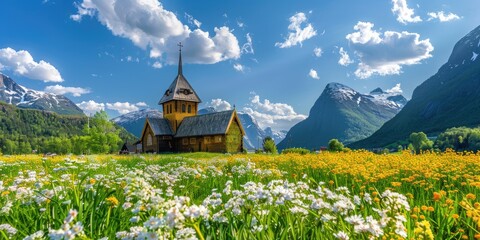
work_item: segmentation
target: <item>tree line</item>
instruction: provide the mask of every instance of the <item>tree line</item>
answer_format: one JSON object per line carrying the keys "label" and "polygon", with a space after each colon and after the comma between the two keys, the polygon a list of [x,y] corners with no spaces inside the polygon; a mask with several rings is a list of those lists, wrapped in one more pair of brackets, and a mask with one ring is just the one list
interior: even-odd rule
{"label": "tree line", "polygon": [[115,152],[119,150],[124,141],[134,142],[136,138],[124,129],[116,125],[108,120],[108,115],[104,111],[96,113],[93,117],[89,119],[85,116],[67,116],[45,111],[26,109],[21,109],[9,104],[0,103],[0,152],[4,154],[50,153],[65,154],[72,153],[76,154],[97,153],[104,153]]}

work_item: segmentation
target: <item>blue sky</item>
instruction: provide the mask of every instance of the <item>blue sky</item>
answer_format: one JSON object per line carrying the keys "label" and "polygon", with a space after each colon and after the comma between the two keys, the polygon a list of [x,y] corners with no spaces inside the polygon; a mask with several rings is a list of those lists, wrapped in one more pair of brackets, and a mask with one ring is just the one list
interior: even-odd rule
{"label": "blue sky", "polygon": [[252,114],[262,127],[271,126],[275,129],[287,129],[307,116],[311,107],[329,82],[339,82],[365,93],[379,87],[393,91],[402,91],[405,97],[410,98],[414,88],[436,72],[441,65],[446,62],[456,42],[480,24],[479,0],[385,0],[351,1],[344,0],[312,1],[219,1],[91,0],[68,1],[50,0],[27,1],[3,0],[0,4],[3,13],[0,17],[0,71],[12,77],[20,84],[30,88],[64,94],[87,111],[104,109],[112,116],[147,107],[160,109],[157,103],[177,73],[178,50],[177,43],[183,41],[184,74],[196,90],[203,102],[201,106],[213,106],[220,110],[231,108],[234,104],[237,109]]}

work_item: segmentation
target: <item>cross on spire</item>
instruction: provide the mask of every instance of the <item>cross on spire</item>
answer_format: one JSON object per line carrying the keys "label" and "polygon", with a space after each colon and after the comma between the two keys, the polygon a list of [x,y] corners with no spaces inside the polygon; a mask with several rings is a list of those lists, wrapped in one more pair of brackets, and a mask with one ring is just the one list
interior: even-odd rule
{"label": "cross on spire", "polygon": [[177,45],[179,48],[180,53],[182,50],[181,50],[183,46],[181,42],[180,41]]}

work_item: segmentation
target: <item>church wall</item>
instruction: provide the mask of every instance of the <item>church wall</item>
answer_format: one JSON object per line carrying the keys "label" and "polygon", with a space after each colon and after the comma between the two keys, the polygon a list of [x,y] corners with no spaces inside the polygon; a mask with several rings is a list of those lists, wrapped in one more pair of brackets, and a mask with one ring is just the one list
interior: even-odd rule
{"label": "church wall", "polygon": [[157,136],[158,148],[158,152],[175,152],[174,144],[173,139],[171,136]]}
{"label": "church wall", "polygon": [[143,151],[144,153],[151,152],[156,152],[158,151],[157,144],[157,139],[154,134],[150,127],[147,122],[147,124],[144,135],[142,137],[142,143]]}
{"label": "church wall", "polygon": [[236,118],[232,121],[232,122],[227,132],[225,145],[226,147],[226,152],[233,153],[242,152],[243,148],[243,139],[242,132],[241,132],[239,124]]}
{"label": "church wall", "polygon": [[199,152],[197,151],[206,152],[226,152],[225,135],[217,135],[213,136],[204,136],[196,137],[180,138],[175,140],[176,147],[178,152]]}
{"label": "church wall", "polygon": [[[186,117],[198,115],[197,114],[198,103],[185,101],[174,100],[166,103],[163,103],[163,112],[164,118],[168,119],[169,120],[171,125],[175,132],[182,120]],[[181,111],[183,110],[182,105],[185,105],[185,112]],[[190,112],[188,111],[189,109],[190,107]]]}

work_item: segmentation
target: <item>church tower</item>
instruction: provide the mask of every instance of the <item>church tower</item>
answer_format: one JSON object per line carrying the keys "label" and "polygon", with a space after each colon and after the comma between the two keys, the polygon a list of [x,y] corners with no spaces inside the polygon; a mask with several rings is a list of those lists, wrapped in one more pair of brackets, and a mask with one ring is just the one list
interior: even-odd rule
{"label": "church tower", "polygon": [[182,121],[185,117],[193,116],[197,115],[198,105],[201,101],[197,94],[187,80],[183,75],[181,48],[184,46],[179,42],[179,56],[178,73],[176,77],[172,83],[166,91],[159,102],[159,105],[162,105],[163,109],[163,117],[169,121],[173,131],[175,133],[180,125]]}

